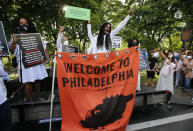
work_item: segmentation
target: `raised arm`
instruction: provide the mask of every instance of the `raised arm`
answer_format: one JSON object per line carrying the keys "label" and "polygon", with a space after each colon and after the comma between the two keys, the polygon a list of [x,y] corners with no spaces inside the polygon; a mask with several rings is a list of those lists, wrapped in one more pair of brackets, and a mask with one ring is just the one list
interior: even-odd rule
{"label": "raised arm", "polygon": [[130,10],[129,16],[128,14],[125,19],[113,30],[111,31],[111,35],[114,36],[122,29],[123,29],[123,28],[127,23],[130,17],[134,12],[134,10]]}
{"label": "raised arm", "polygon": [[58,34],[56,46],[58,52],[60,48],[62,43],[61,41],[62,41],[63,34],[59,32]]}
{"label": "raised arm", "polygon": [[91,31],[91,26],[90,21],[89,19],[87,26],[88,36],[90,41],[94,41],[92,40],[94,39]]}
{"label": "raised arm", "polygon": [[160,47],[158,50],[161,55],[162,56],[165,61],[167,58],[164,53],[160,50]]}

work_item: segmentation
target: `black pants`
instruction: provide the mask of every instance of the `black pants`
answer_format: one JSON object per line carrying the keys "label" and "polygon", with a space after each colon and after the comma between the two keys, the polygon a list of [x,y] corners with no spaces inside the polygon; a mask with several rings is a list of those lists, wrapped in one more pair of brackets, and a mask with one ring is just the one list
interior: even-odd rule
{"label": "black pants", "polygon": [[11,131],[11,125],[12,127],[11,120],[11,113],[9,101],[8,100],[6,101],[2,104],[0,106],[0,131]]}

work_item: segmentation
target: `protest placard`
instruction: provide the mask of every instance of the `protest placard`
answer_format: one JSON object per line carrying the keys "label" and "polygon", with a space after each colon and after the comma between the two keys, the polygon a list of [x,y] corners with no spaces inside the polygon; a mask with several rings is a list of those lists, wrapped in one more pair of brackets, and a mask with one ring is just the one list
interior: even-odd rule
{"label": "protest placard", "polygon": [[71,53],[79,53],[79,48],[75,46],[63,45],[62,46],[62,52]]}
{"label": "protest placard", "polygon": [[5,34],[3,24],[1,20],[0,23],[0,56],[9,56],[9,49],[7,45],[7,42]]}
{"label": "protest placard", "polygon": [[145,70],[150,70],[150,68],[147,56],[145,49],[140,49],[140,53],[139,64],[139,69],[140,71]]}
{"label": "protest placard", "polygon": [[15,36],[20,38],[18,42],[19,45],[22,53],[22,61],[25,68],[27,68],[37,65],[42,64],[42,62],[46,60],[46,57],[40,33],[30,33],[28,34],[15,34],[17,35]]}
{"label": "protest placard", "polygon": [[70,18],[82,20],[90,20],[90,15],[91,11],[92,10],[83,8],[71,6],[66,6],[65,16],[66,18]]}
{"label": "protest placard", "polygon": [[112,39],[112,48],[120,48],[121,46],[122,37],[116,36],[115,35]]}

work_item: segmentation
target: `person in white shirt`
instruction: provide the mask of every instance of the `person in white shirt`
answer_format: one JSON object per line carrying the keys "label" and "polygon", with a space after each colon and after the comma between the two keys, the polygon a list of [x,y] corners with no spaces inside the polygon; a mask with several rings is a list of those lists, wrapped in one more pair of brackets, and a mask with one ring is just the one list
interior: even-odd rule
{"label": "person in white shirt", "polygon": [[0,58],[0,130],[3,131],[11,131],[11,113],[10,106],[9,102],[7,98],[7,91],[3,80],[8,78],[7,76],[7,72],[5,71],[3,67],[2,61]]}
{"label": "person in white shirt", "polygon": [[[46,45],[43,41],[43,46],[46,54],[47,60],[43,62],[44,63],[32,67],[26,68],[24,66],[22,60],[22,53],[18,44],[17,43],[19,39],[20,38],[16,37],[13,33],[12,37],[13,37],[10,42],[11,43],[10,47],[10,51],[16,56],[18,65],[18,74],[21,82],[25,84],[25,89],[27,97],[27,99],[26,101],[32,102],[32,87],[35,87],[36,92],[37,100],[41,101],[45,100],[44,99],[40,97],[40,80],[42,80],[48,76],[45,64],[49,62],[49,58],[47,48],[46,50]],[[20,17],[19,18],[15,20],[15,25],[16,31],[17,29],[18,28],[25,27],[24,29],[19,32],[20,33],[26,34],[27,33],[36,33],[36,30],[34,24],[26,18]],[[17,31],[15,33],[19,33]],[[20,67],[21,64],[21,69]],[[22,82],[21,80],[22,77]]]}
{"label": "person in white shirt", "polygon": [[174,57],[173,51],[172,50],[168,50],[167,57],[159,48],[159,51],[161,55],[165,61],[163,66],[159,74],[159,78],[157,84],[156,90],[162,90],[167,91],[166,100],[166,102],[168,105],[171,98],[171,95],[174,94],[174,89],[173,80],[174,72],[177,66],[177,62]]}
{"label": "person in white shirt", "polygon": [[68,45],[68,40],[66,36],[65,38],[63,31],[64,33],[64,26],[60,26],[57,40],[56,47],[58,52],[62,52],[62,45]]}
{"label": "person in white shirt", "polygon": [[101,27],[98,35],[97,35],[93,37],[91,30],[91,27],[90,20],[87,25],[88,35],[89,38],[91,43],[90,47],[87,49],[87,53],[90,54],[102,53],[106,53],[111,52],[111,41],[112,41],[111,39],[126,25],[130,17],[134,12],[134,10],[130,10],[130,12],[128,16],[113,30],[111,32],[111,24],[109,23],[104,23]]}

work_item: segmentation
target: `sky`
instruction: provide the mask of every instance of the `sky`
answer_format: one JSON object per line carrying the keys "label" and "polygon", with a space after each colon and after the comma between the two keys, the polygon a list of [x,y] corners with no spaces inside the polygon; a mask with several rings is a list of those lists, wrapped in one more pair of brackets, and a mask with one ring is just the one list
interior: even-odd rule
{"label": "sky", "polygon": [[118,0],[121,1],[124,3],[126,1],[124,0]]}

